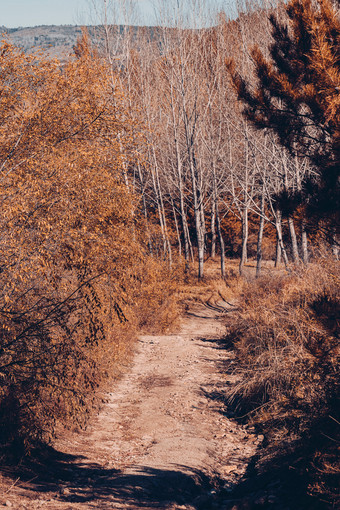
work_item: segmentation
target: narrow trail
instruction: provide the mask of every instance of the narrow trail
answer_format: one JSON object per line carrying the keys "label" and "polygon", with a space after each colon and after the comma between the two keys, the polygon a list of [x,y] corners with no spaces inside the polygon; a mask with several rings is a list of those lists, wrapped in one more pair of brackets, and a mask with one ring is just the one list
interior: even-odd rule
{"label": "narrow trail", "polygon": [[34,480],[26,483],[20,482],[9,491],[5,499],[12,508],[35,509],[41,508],[70,510],[75,509],[187,509],[230,508],[220,497],[222,487],[225,493],[242,476],[257,447],[256,437],[249,434],[240,426],[229,420],[223,413],[222,390],[233,382],[233,376],[225,375],[222,367],[231,360],[219,341],[224,332],[222,308],[196,305],[184,319],[180,331],[174,334],[140,337],[137,350],[132,367],[117,384],[113,393],[107,395],[107,402],[86,431],[61,438],[55,445],[58,455],[46,471],[46,480]]}

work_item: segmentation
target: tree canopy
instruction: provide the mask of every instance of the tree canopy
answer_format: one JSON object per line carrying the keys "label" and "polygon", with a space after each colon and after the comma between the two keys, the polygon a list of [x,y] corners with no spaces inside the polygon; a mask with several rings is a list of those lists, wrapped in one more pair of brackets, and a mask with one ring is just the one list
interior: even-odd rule
{"label": "tree canopy", "polygon": [[[137,165],[138,155],[133,149],[132,130],[134,124],[123,106],[122,93],[118,87],[113,91],[106,63],[91,50],[86,35],[77,44],[76,55],[65,64],[41,55],[28,55],[5,41],[0,47],[0,198],[2,206],[0,221],[0,409],[0,446],[21,437],[27,448],[33,441],[50,439],[57,423],[84,422],[93,404],[94,391],[105,379],[108,374],[114,375],[121,352],[126,352],[136,327],[147,322],[167,298],[167,276],[161,274],[163,266],[148,255],[143,239],[138,210],[138,199],[124,182],[123,174],[132,157]],[[165,306],[158,318],[165,328],[171,307]]]}
{"label": "tree canopy", "polygon": [[309,158],[316,170],[317,178],[305,181],[303,197],[314,220],[323,219],[333,232],[339,226],[340,113],[340,21],[336,3],[329,0],[290,0],[285,8],[289,21],[288,26],[274,15],[270,16],[273,41],[269,49],[268,59],[256,45],[252,50],[256,83],[252,84],[239,73],[233,61],[228,60],[228,66],[239,97],[245,105],[244,114],[260,129],[268,128],[277,133],[280,143],[296,155]]}

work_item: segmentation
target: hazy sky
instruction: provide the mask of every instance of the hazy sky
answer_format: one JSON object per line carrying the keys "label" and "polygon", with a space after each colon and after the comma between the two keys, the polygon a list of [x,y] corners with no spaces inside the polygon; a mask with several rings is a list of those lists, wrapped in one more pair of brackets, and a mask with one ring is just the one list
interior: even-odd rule
{"label": "hazy sky", "polygon": [[[101,6],[102,0],[0,0],[0,26],[12,27],[25,26],[73,24],[94,24],[100,22],[100,16],[96,16],[93,7],[94,4]],[[139,19],[146,24],[152,24],[154,21],[154,5],[157,4],[157,0],[132,0],[139,7],[140,13]],[[206,0],[207,4],[217,3],[222,4],[225,0]],[[172,2],[176,3],[176,0],[168,0],[168,6]],[[120,23],[125,21],[117,19],[113,22]],[[118,5],[120,0],[115,0]]]}
{"label": "hazy sky", "polygon": [[[93,0],[0,0],[0,26],[13,27],[23,26],[50,25],[73,24],[84,24],[91,23],[91,19],[96,17],[93,11]],[[144,16],[152,18],[153,14],[153,10],[150,3],[151,0],[138,0],[139,7]],[[97,4],[101,5],[100,1],[96,0]]]}

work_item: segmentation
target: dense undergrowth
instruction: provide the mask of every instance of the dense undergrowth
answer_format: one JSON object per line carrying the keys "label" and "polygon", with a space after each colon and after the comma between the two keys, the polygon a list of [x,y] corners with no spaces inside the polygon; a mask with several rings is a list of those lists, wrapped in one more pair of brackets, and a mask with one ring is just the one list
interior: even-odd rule
{"label": "dense undergrowth", "polygon": [[129,359],[133,339],[140,328],[163,330],[170,326],[177,314],[174,298],[176,272],[169,270],[168,262],[149,250],[150,240],[146,240],[138,200],[129,184],[128,167],[138,161],[133,138],[137,136],[134,121],[124,110],[118,85],[113,92],[105,63],[92,53],[84,38],[77,50],[77,57],[62,66],[56,61],[26,54],[5,42],[0,48],[0,84],[1,100],[0,123],[0,164],[1,168],[0,199],[2,206],[0,226],[0,447],[2,452],[13,451],[18,455],[26,454],[39,444],[49,442],[60,427],[83,426],[98,401],[99,390],[112,378],[117,377]]}
{"label": "dense undergrowth", "polygon": [[284,463],[283,458],[288,458],[288,469],[293,472],[300,491],[314,495],[319,502],[336,506],[339,502],[337,490],[340,472],[339,457],[340,416],[339,411],[339,366],[340,358],[339,339],[340,295],[339,291],[340,269],[338,262],[333,262],[328,258],[310,264],[308,268],[295,268],[291,274],[264,276],[256,280],[245,282],[239,301],[240,311],[234,314],[228,325],[228,339],[235,347],[238,370],[240,374],[239,381],[230,391],[229,400],[239,418],[254,426],[265,435],[265,450],[259,456],[259,462],[264,470],[270,465]]}

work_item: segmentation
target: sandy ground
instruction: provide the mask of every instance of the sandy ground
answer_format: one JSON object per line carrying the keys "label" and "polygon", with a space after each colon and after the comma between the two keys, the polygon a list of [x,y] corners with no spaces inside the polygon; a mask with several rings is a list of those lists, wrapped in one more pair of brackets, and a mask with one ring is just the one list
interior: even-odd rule
{"label": "sandy ground", "polygon": [[255,437],[226,417],[223,396],[223,389],[233,382],[233,376],[225,376],[224,367],[233,360],[219,340],[223,335],[225,314],[231,311],[227,308],[196,305],[183,320],[181,328],[177,333],[159,336],[141,335],[132,367],[107,397],[102,410],[85,431],[60,438],[55,445],[57,453],[52,463],[46,467],[46,477],[26,481],[18,480],[0,496],[0,505],[20,509],[136,509],[187,509],[232,508],[232,504],[225,499],[229,489],[242,477],[249,461],[255,453],[258,442]]}

